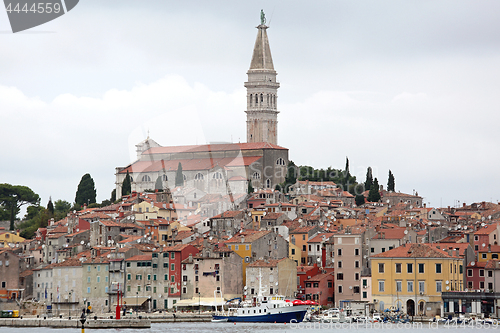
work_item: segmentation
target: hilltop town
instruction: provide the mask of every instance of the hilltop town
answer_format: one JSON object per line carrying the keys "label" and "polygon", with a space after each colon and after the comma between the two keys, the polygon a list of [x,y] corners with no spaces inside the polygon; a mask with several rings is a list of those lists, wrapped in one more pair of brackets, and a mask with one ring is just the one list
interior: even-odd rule
{"label": "hilltop town", "polygon": [[211,309],[217,302],[214,295],[219,292],[225,300],[239,297],[251,299],[261,291],[266,296],[283,295],[290,299],[312,300],[324,307],[350,308],[363,313],[399,310],[412,316],[443,316],[460,312],[499,317],[500,283],[499,245],[500,229],[500,205],[490,202],[479,202],[457,207],[427,207],[419,193],[408,194],[378,185],[355,194],[345,185],[328,180],[313,181],[297,177],[287,185],[290,162],[287,148],[278,145],[277,91],[280,86],[271,56],[265,20],[259,25],[247,82],[247,142],[185,146],[162,146],[149,137],[136,145],[137,160],[115,170],[115,196],[109,206],[89,208],[85,203],[81,210],[71,210],[61,219],[51,218],[35,231],[34,238],[24,239],[17,230],[0,229],[0,308],[18,307],[24,312],[65,314],[87,308],[97,313],[113,313],[120,295],[128,310],[161,311]]}

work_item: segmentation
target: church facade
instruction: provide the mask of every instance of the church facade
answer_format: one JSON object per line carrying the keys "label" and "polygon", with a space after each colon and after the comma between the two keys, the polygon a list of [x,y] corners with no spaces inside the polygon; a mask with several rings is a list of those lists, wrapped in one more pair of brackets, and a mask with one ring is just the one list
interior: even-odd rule
{"label": "church facade", "polygon": [[244,83],[247,90],[247,143],[237,143],[177,146],[161,146],[149,137],[136,146],[138,160],[128,166],[115,168],[117,198],[121,197],[123,182],[128,172],[132,179],[132,191],[142,192],[146,190],[154,190],[157,179],[161,179],[163,188],[174,188],[177,171],[180,165],[182,169],[183,186],[196,188],[206,193],[226,195],[246,193],[250,181],[253,188],[273,188],[285,180],[288,162],[288,149],[277,145],[277,91],[279,84],[276,80],[277,73],[274,69],[267,34],[267,26],[263,22],[257,27],[258,32],[253,52],[250,68],[247,73],[248,81]]}

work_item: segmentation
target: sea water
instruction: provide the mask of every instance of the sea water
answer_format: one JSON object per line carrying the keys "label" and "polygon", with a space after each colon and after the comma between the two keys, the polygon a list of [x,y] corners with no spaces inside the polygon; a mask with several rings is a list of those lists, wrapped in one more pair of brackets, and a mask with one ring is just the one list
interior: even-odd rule
{"label": "sea water", "polygon": [[[498,330],[500,333],[500,325],[482,324],[446,324],[428,323],[420,322],[400,324],[386,323],[321,323],[305,322],[296,324],[290,323],[285,324],[281,323],[223,323],[201,322],[191,323],[184,322],[180,323],[153,323],[150,329],[104,329],[100,330],[92,329],[85,329],[85,333],[203,333],[212,333],[216,332],[227,333],[236,333],[259,332],[267,333],[280,332],[278,333],[290,332],[311,333],[316,332],[320,333],[327,332],[348,332],[371,333],[377,332],[384,333],[388,331],[401,333],[405,332],[412,333],[446,332],[453,333],[459,332],[486,331]],[[80,333],[82,328],[67,328],[63,329],[49,328],[24,328],[0,327],[0,333],[69,333],[71,332]]]}

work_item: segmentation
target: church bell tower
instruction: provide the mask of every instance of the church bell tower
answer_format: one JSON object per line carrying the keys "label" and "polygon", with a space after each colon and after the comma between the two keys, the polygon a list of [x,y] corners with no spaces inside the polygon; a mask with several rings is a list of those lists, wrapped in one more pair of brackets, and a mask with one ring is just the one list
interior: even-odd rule
{"label": "church bell tower", "polygon": [[279,112],[277,109],[277,90],[280,86],[276,79],[277,73],[274,68],[266,30],[270,27],[265,25],[265,14],[261,10],[261,24],[257,26],[258,32],[254,48],[250,67],[247,73],[248,77],[248,82],[244,82],[247,89],[247,126],[247,142],[265,142],[277,144],[277,116]]}

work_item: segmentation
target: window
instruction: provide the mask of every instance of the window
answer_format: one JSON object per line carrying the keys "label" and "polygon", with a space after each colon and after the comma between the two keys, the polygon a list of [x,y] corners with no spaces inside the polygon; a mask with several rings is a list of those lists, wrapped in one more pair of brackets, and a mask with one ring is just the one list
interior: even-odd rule
{"label": "window", "polygon": [[138,274],[136,276],[136,280],[142,280],[142,275]]}
{"label": "window", "polygon": [[379,263],[378,266],[378,272],[380,273],[384,273],[384,263]]}
{"label": "window", "polygon": [[[91,277],[87,277],[87,283],[91,283]],[[43,282],[42,284],[42,289],[43,287]]]}
{"label": "window", "polygon": [[337,251],[337,255],[340,256],[342,255],[342,249],[339,248]]}
{"label": "window", "polygon": [[360,267],[359,262],[360,261],[356,261],[354,262],[355,264],[355,268],[359,268]]}
{"label": "window", "polygon": [[127,280],[131,280],[131,274],[127,274]]}
{"label": "window", "polygon": [[167,281],[168,281],[168,274],[165,274],[164,276],[164,280]]}
{"label": "window", "polygon": [[407,292],[413,292],[413,281],[407,281]]}
{"label": "window", "polygon": [[342,261],[338,261],[338,268],[342,268]]}
{"label": "window", "polygon": [[357,256],[359,256],[359,250],[357,247],[354,251],[354,255]]}
{"label": "window", "polygon": [[385,290],[385,281],[378,281],[379,292],[384,292]]}
{"label": "window", "polygon": [[328,288],[332,288],[333,284],[332,281],[328,281]]}
{"label": "window", "polygon": [[479,275],[480,277],[484,277],[484,270],[482,269],[480,270],[479,271]]}
{"label": "window", "polygon": [[359,273],[355,273],[355,280],[358,281],[359,279]]}
{"label": "window", "polygon": [[482,254],[482,259],[487,259],[487,254],[485,253]]}
{"label": "window", "polygon": [[284,159],[280,157],[280,158],[277,159],[276,164],[277,165],[281,166],[285,166],[286,164]]}
{"label": "window", "polygon": [[401,273],[401,263],[396,263],[395,266],[395,272],[397,273]]}
{"label": "window", "polygon": [[363,298],[367,298],[367,292],[365,291],[363,291],[362,296]]}
{"label": "window", "polygon": [[418,273],[422,273],[423,275],[424,271],[424,265],[423,263],[419,263],[418,266]]}
{"label": "window", "polygon": [[360,292],[360,287],[358,286],[354,286],[353,289],[353,293],[355,294],[359,294]]}
{"label": "window", "polygon": [[396,292],[402,292],[402,281],[396,281]]}
{"label": "window", "polygon": [[493,289],[493,283],[489,282],[488,285],[488,289],[491,290]]}
{"label": "window", "polygon": [[407,265],[407,273],[413,273],[413,264],[409,263]]}
{"label": "window", "polygon": [[467,272],[467,276],[469,277],[473,277],[473,270],[472,269],[468,269]]}
{"label": "window", "polygon": [[171,271],[175,271],[175,265],[173,262],[171,265]]}
{"label": "window", "polygon": [[485,284],[484,283],[486,282],[482,281],[480,283],[480,289],[484,289]]}
{"label": "window", "polygon": [[492,255],[492,259],[496,259],[497,261],[498,257],[498,254],[497,253],[493,253]]}
{"label": "window", "polygon": [[385,248],[383,248],[382,247],[381,252],[385,252]]}
{"label": "window", "polygon": [[310,288],[311,287],[311,283],[310,282],[306,282],[305,285],[306,288]]}
{"label": "window", "polygon": [[91,290],[91,288],[89,287],[87,287],[87,293],[90,294]]}
{"label": "window", "polygon": [[291,250],[291,254],[294,255],[295,255],[295,250],[293,247]]}
{"label": "window", "polygon": [[95,282],[100,283],[100,276],[97,276],[97,281]]}
{"label": "window", "polygon": [[343,291],[343,289],[341,285],[339,285],[338,288],[338,292],[340,295]]}
{"label": "window", "polygon": [[442,292],[442,281],[436,281],[436,292]]}
{"label": "window", "polygon": [[337,273],[337,280],[343,280],[343,273]]}
{"label": "window", "polygon": [[[488,271],[488,277],[493,277],[493,271],[489,270]],[[491,287],[490,289],[492,289]]]}
{"label": "window", "polygon": [[435,264],[436,274],[438,274],[442,273],[442,268],[440,263],[437,263]]}
{"label": "window", "polygon": [[[91,267],[89,266],[87,266],[87,272],[90,272],[91,271]],[[129,267],[130,263],[127,263],[127,267]]]}
{"label": "window", "polygon": [[375,248],[371,247],[370,252],[373,253],[374,253],[374,249]]}
{"label": "window", "polygon": [[419,281],[419,291],[420,293],[424,293],[425,291],[425,282],[423,281]]}
{"label": "window", "polygon": [[131,290],[131,286],[127,286],[127,292],[130,292]]}
{"label": "window", "polygon": [[143,183],[144,182],[148,182],[152,180],[151,179],[148,175],[144,175],[142,178]]}
{"label": "window", "polygon": [[175,253],[173,252],[171,252],[171,259],[175,259]]}
{"label": "window", "polygon": [[171,282],[175,282],[175,275],[171,275]]}

